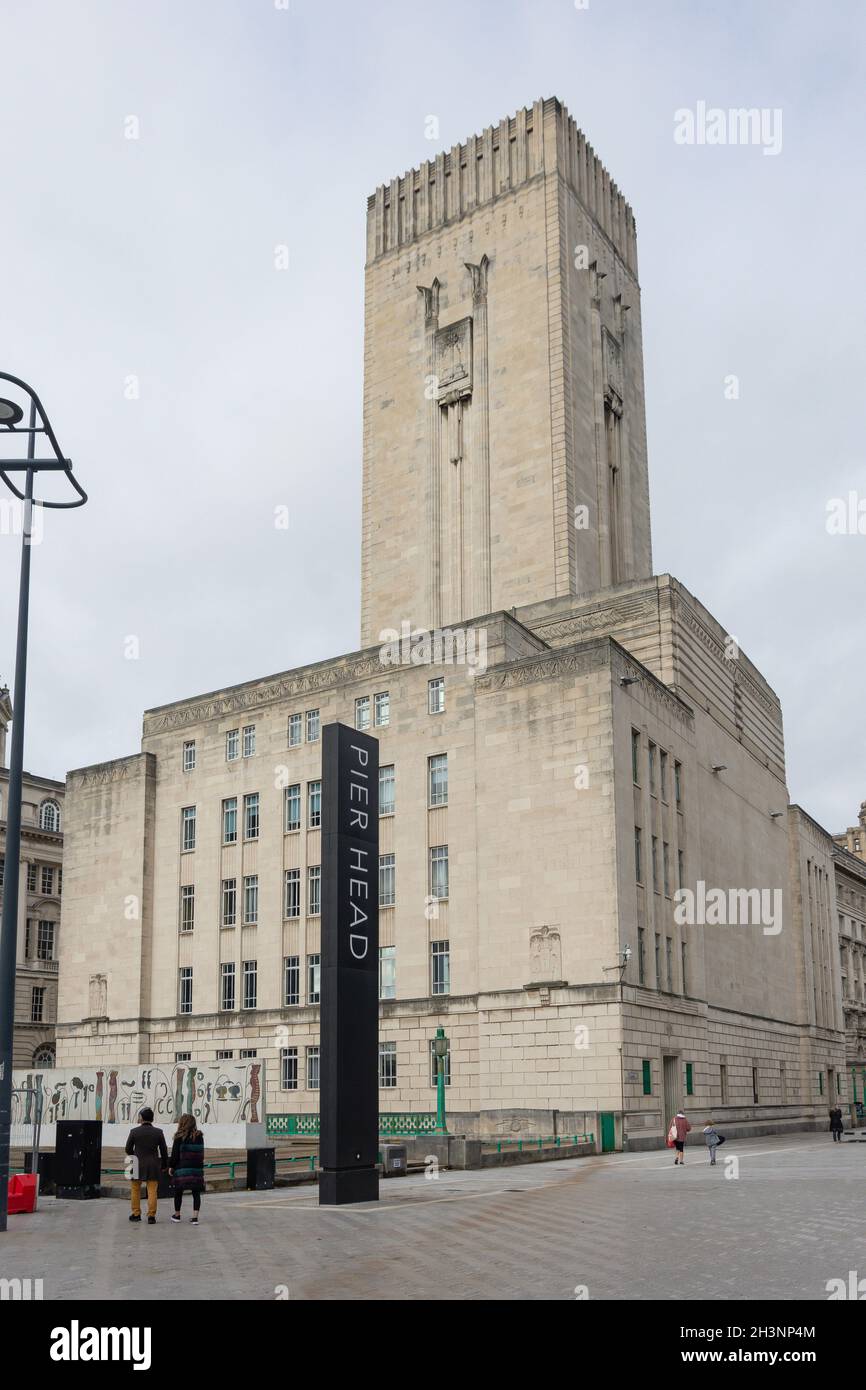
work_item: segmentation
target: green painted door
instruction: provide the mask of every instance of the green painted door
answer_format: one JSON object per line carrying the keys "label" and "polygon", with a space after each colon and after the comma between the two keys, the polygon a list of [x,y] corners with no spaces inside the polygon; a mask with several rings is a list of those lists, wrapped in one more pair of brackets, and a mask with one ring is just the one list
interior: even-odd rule
{"label": "green painted door", "polygon": [[613,1112],[602,1112],[600,1116],[601,1127],[602,1149],[603,1153],[610,1152],[615,1150],[615,1117]]}

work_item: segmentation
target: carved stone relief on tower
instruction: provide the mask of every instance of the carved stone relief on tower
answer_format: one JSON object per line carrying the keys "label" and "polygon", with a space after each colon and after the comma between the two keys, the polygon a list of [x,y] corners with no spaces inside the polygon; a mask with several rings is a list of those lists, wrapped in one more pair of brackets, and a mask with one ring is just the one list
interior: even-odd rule
{"label": "carved stone relief on tower", "polygon": [[533,982],[553,983],[561,981],[562,975],[560,934],[556,929],[545,925],[532,931],[530,935],[530,977]]}

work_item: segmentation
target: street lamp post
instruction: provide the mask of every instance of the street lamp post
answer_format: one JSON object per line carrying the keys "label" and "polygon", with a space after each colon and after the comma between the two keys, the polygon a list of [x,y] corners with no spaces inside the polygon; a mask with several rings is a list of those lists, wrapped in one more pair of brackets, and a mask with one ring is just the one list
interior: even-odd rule
{"label": "street lamp post", "polygon": [[445,1104],[445,1065],[449,1048],[449,1041],[444,1033],[444,1029],[440,1026],[437,1030],[434,1042],[434,1053],[437,1063],[437,1117],[436,1134],[447,1135]]}
{"label": "street lamp post", "polygon": [[[71,460],[63,457],[47,415],[36,393],[24,381],[0,371],[0,382],[10,382],[29,407],[29,424],[23,426],[24,410],[16,398],[0,398],[0,449],[10,438],[26,435],[26,457],[7,458],[0,451],[0,478],[22,504],[22,542],[12,728],[10,751],[6,840],[6,863],[0,936],[0,1233],[7,1229],[10,1152],[17,929],[19,894],[22,786],[30,568],[33,505],[62,509],[82,506],[88,498],[73,476]],[[64,473],[78,495],[72,502],[34,500],[34,474],[43,471]],[[36,457],[39,437],[52,449],[52,457]],[[25,473],[23,493],[10,479],[9,473]]]}

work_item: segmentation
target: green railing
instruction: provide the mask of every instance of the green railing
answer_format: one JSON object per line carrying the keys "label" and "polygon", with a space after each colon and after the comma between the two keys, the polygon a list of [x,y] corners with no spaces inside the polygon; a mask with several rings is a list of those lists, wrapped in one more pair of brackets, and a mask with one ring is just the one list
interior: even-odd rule
{"label": "green railing", "polygon": [[593,1133],[583,1134],[531,1137],[519,1139],[503,1138],[496,1141],[496,1152],[501,1153],[504,1145],[516,1145],[518,1152],[534,1149],[539,1150],[547,1146],[560,1147],[564,1144],[569,1145],[575,1145],[583,1143],[594,1143],[594,1137]]}
{"label": "green railing", "polygon": [[[379,1136],[410,1136],[436,1133],[437,1121],[434,1114],[402,1114],[384,1113],[379,1115]],[[285,1136],[319,1136],[319,1114],[273,1114],[266,1117],[266,1130],[269,1137],[273,1138]]]}

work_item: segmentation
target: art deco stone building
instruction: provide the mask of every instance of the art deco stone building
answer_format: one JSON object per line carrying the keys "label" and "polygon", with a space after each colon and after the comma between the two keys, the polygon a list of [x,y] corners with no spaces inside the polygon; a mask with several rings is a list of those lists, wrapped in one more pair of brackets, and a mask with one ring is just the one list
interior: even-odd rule
{"label": "art deco stone building", "polygon": [[[847,1093],[833,846],[804,814],[788,809],[781,709],[774,691],[717,620],[674,577],[652,575],[636,233],[632,212],[561,103],[546,99],[382,187],[368,200],[361,650],[348,655],[147,711],[138,755],[69,773],[58,1063],[264,1057],[269,1112],[318,1110],[321,725],[331,719],[357,724],[381,739],[380,1110],[431,1112],[435,1108],[430,1044],[440,1024],[450,1038],[449,1107],[455,1126],[471,1132],[569,1130],[599,1124],[606,1145],[655,1146],[679,1104],[730,1127],[825,1125],[828,1096]],[[394,633],[450,626],[453,644],[394,647]]]}
{"label": "art deco stone building", "polygon": [[[62,823],[65,783],[24,772],[23,779],[21,848],[13,1058],[14,1067],[53,1066],[55,1058],[55,1029],[59,959],[59,932],[63,846]],[[6,763],[7,730],[13,714],[8,689],[0,689],[0,900],[2,904],[4,879],[12,867],[6,863],[6,822],[9,772]]]}

